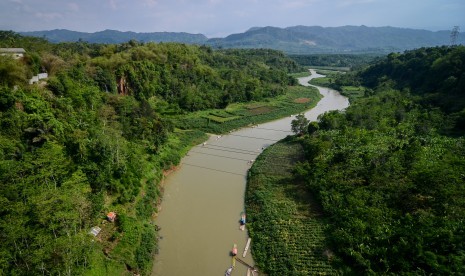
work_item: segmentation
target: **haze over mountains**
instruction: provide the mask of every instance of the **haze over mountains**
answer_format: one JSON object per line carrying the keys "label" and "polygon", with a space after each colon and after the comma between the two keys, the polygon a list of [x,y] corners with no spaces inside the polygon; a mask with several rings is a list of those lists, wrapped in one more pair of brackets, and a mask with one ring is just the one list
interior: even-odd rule
{"label": "haze over mountains", "polygon": [[[202,34],[167,32],[139,33],[133,32],[124,32],[112,30],[90,33],[62,30],[22,32],[21,35],[43,37],[52,42],[69,42],[81,40],[92,43],[122,43],[133,39],[142,42],[175,42],[207,45],[218,48],[268,48],[281,50],[289,54],[343,53],[386,53],[418,48],[445,45],[450,45],[450,31],[432,31],[416,29],[389,27],[348,26],[336,27],[303,26],[296,26],[287,28],[269,27],[254,27],[243,33],[232,34],[224,38],[208,38]],[[457,39],[457,44],[465,44],[465,38],[462,34]]]}

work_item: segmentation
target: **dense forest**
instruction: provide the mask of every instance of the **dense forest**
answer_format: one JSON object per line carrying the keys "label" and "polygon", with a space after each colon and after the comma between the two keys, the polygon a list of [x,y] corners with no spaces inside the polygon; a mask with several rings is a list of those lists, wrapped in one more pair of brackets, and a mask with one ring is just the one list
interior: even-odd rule
{"label": "dense forest", "polygon": [[291,55],[289,56],[299,64],[303,66],[308,66],[313,68],[318,66],[331,67],[341,67],[350,68],[354,69],[379,59],[382,55],[372,54],[316,54],[312,55]]}
{"label": "dense forest", "polygon": [[423,48],[402,53],[395,53],[364,69],[344,76],[340,81],[344,79],[351,85],[356,82],[367,87],[365,96],[356,100],[343,112],[335,111],[320,116],[318,123],[310,123],[305,135],[299,138],[304,149],[306,159],[295,168],[296,181],[304,181],[308,190],[315,196],[329,222],[328,240],[335,254],[340,257],[358,274],[424,274],[447,275],[465,273],[465,157],[464,124],[465,104],[465,46],[449,47]]}
{"label": "dense forest", "polygon": [[[7,55],[0,55],[0,275],[81,275],[115,275],[127,271],[134,273],[146,273],[156,247],[156,229],[151,219],[160,196],[159,182],[165,169],[177,164],[188,148],[206,138],[200,130],[176,128],[178,116],[200,110],[226,107],[229,103],[254,101],[284,94],[297,81],[288,73],[301,71],[302,67],[279,52],[270,50],[213,50],[208,47],[169,43],[142,43],[135,41],[119,44],[91,44],[84,42],[52,44],[40,38],[24,37],[12,32],[0,32],[0,47],[23,47],[27,51],[22,59],[14,59]],[[32,76],[47,71],[48,78],[30,86],[28,81]],[[88,233],[94,225],[100,227],[101,233],[95,238]],[[111,211],[117,214],[116,222],[106,222],[106,214]]]}

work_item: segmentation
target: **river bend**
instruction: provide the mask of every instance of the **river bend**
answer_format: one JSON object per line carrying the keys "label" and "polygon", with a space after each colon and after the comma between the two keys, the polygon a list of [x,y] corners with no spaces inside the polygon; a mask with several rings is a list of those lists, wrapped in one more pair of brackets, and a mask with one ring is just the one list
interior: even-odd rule
{"label": "river bend", "polygon": [[[255,159],[260,153],[262,149],[291,134],[291,122],[294,118],[288,117],[250,128],[244,128],[221,137],[213,136],[203,145],[195,146],[182,160],[179,168],[165,179],[163,200],[156,224],[160,226],[159,252],[154,263],[152,275],[163,276],[177,275],[206,276],[224,275],[226,269],[231,266],[230,252],[234,243],[238,245],[238,255],[242,256],[242,252],[246,244],[247,232],[239,230],[240,215],[244,208],[244,196],[246,185],[246,175],[250,166],[249,161]],[[323,97],[314,108],[306,112],[305,116],[311,121],[317,120],[318,115],[331,110],[344,110],[349,104],[348,99],[337,92],[327,88],[317,87]],[[307,85],[311,78],[323,77],[311,69],[312,76],[298,79],[302,85]],[[233,275],[246,275],[246,267],[237,262]],[[243,260],[250,264],[254,264],[249,250],[247,257]]]}

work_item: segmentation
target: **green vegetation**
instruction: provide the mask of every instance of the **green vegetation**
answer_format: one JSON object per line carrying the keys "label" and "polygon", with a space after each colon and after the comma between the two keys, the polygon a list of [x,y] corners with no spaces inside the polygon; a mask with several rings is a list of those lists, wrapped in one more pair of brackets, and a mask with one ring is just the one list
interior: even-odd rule
{"label": "green vegetation", "polygon": [[294,73],[290,74],[290,76],[296,78],[307,77],[311,75],[309,70],[308,70],[304,72]]}
{"label": "green vegetation", "polygon": [[296,134],[300,135],[304,134],[307,130],[309,122],[309,120],[302,114],[298,114],[295,119],[291,122],[291,130]]}
{"label": "green vegetation", "polygon": [[341,94],[349,98],[350,102],[352,102],[364,96],[367,90],[365,87],[361,86],[353,86],[347,85],[349,86],[339,85],[335,84],[334,78],[334,74],[332,77],[326,77],[313,79],[308,83],[315,85],[325,87],[327,87],[338,90]]}
{"label": "green vegetation", "polygon": [[[355,82],[366,84],[364,96],[353,100],[351,106],[344,111],[333,111],[320,116],[319,121],[308,124],[307,133],[276,145],[260,155],[250,172],[246,197],[246,207],[250,217],[250,234],[254,240],[253,252],[258,265],[269,275],[350,274],[391,274],[452,275],[465,273],[465,225],[463,221],[465,214],[465,146],[463,120],[463,112],[464,70],[465,46],[420,49],[400,54],[393,54],[361,71],[331,76],[331,80],[337,79],[341,87],[350,87]],[[319,270],[312,272],[301,266],[313,244],[321,241],[323,236],[325,241],[318,252],[326,248],[333,250],[334,266],[340,270]],[[325,227],[321,235],[302,230],[296,218],[307,218],[295,214],[316,211],[324,216]],[[297,235],[305,248],[296,250],[294,239]],[[297,118],[292,125],[299,124]]]}
{"label": "green vegetation", "polygon": [[362,97],[364,97],[367,92],[372,90],[366,88],[361,85],[357,78],[355,78],[353,72],[343,72],[335,70],[318,70],[317,73],[325,75],[325,77],[321,78],[312,79],[309,83],[314,85],[331,88],[340,91],[341,94],[349,98],[350,102],[352,102]]}
{"label": "green vegetation", "polygon": [[405,90],[410,91],[413,95],[421,97],[420,101],[422,105],[435,107],[439,107],[453,122],[453,131],[463,134],[465,127],[465,77],[464,73],[465,55],[465,46],[451,47],[423,48],[413,51],[408,51],[403,54],[391,54],[385,59],[361,72],[355,76],[362,80],[360,83],[373,89],[377,87],[391,86],[399,90]]}
{"label": "green vegetation", "polygon": [[357,68],[372,62],[380,58],[380,55],[372,54],[315,54],[313,55],[290,55],[290,59],[291,58],[296,61],[300,65],[318,69],[320,68],[324,69],[325,68],[348,71],[351,68]]}
{"label": "green vegetation", "polygon": [[315,106],[321,97],[319,93],[315,88],[299,86],[288,87],[286,94],[260,102],[242,103],[231,104],[223,110],[210,110],[194,112],[183,116],[179,116],[176,120],[176,126],[183,129],[187,129],[196,128],[209,133],[224,133],[245,125],[262,123],[305,111]]}
{"label": "green vegetation", "polygon": [[[319,122],[308,124],[308,133],[297,140],[303,146],[304,158],[294,169],[294,179],[279,183],[276,187],[283,188],[290,182],[303,184],[305,192],[311,194],[321,207],[327,221],[326,241],[328,246],[341,261],[351,266],[351,270],[343,269],[344,273],[367,274],[423,274],[446,275],[464,273],[465,229],[463,222],[465,215],[465,178],[463,172],[465,165],[465,153],[464,128],[457,128],[462,119],[456,111],[463,109],[463,95],[457,92],[463,90],[464,70],[456,68],[457,62],[465,59],[465,46],[416,50],[399,55],[392,55],[362,71],[347,75],[343,78],[349,83],[356,80],[371,86],[365,96],[354,101],[344,112],[332,111],[320,117]],[[253,250],[261,266],[270,266],[277,258],[266,252],[273,252],[271,248],[264,249],[261,240],[273,245],[279,237],[268,228],[255,226],[273,221],[269,213],[278,217],[288,210],[283,207],[273,213],[264,211],[273,204],[273,185],[263,189],[256,182],[272,183],[263,176],[249,178],[246,203],[248,210],[254,214],[251,233],[261,244]],[[280,258],[291,267],[300,262],[286,254],[293,252],[292,248],[280,247]],[[426,81],[423,76],[435,77],[437,82],[434,87],[425,87],[419,80]],[[282,152],[266,153],[264,158],[281,158]],[[287,230],[286,237],[293,237],[299,230]],[[300,195],[302,191],[292,191],[285,194],[290,197]],[[291,165],[300,155],[295,153],[289,157]],[[271,270],[269,274],[280,275],[282,270]],[[404,69],[409,78],[401,74],[400,68]],[[313,240],[312,236],[307,234],[307,239]],[[395,63],[397,70],[391,70]]]}
{"label": "green vegetation", "polygon": [[[40,38],[26,38],[12,32],[0,32],[0,47],[24,47],[27,55],[21,59],[0,55],[0,275],[37,275],[41,274],[96,275],[146,274],[150,271],[157,238],[156,228],[152,219],[160,199],[159,184],[164,171],[176,166],[189,148],[208,138],[204,131],[219,132],[303,110],[316,103],[319,98],[314,90],[296,87],[296,79],[288,74],[305,70],[279,52],[267,50],[214,50],[204,46],[190,46],[172,43],[157,44],[132,41],[121,44],[91,44],[83,42],[52,44]],[[33,85],[27,85],[30,76],[47,71],[50,78]],[[116,212],[116,222],[106,221],[106,214],[111,211]],[[95,225],[102,229],[96,237],[89,233]],[[308,96],[309,101],[298,100]],[[204,121],[211,122],[206,127]]]}
{"label": "green vegetation", "polygon": [[306,181],[309,189],[316,195],[331,222],[330,239],[336,253],[354,265],[355,270],[365,273],[421,273],[448,274],[463,271],[463,224],[460,219],[465,215],[463,168],[465,164],[464,140],[440,136],[435,129],[441,128],[444,118],[439,112],[424,110],[400,93],[387,91],[366,99],[360,100],[347,109],[346,113],[332,112],[322,117],[318,129],[303,142],[308,161],[302,163],[297,171],[300,179]]}
{"label": "green vegetation", "polygon": [[326,237],[328,226],[321,213],[321,209],[308,192],[303,182],[297,182],[293,179],[292,172],[297,161],[302,160],[303,156],[302,146],[298,142],[289,140],[272,145],[261,154],[249,171],[246,194],[246,209],[248,216],[248,226],[249,234],[253,241],[252,252],[256,263],[261,271],[269,275],[335,275],[341,272],[337,268],[338,261],[336,257],[328,247]]}
{"label": "green vegetation", "polygon": [[[243,33],[232,34],[224,38],[208,38],[201,34],[173,33],[166,32],[160,33],[146,33],[124,32],[109,30],[93,33],[76,32],[65,30],[59,30],[28,32],[22,33],[25,35],[46,38],[53,42],[76,42],[80,40],[92,43],[125,43],[131,40],[147,42],[175,42],[210,46],[216,48],[246,48],[251,49],[268,48],[282,51],[289,54],[306,55],[317,54],[309,60],[315,65],[336,64],[331,66],[352,66],[353,61],[357,62],[361,58],[357,56],[362,55],[367,59],[373,57],[399,51],[449,44],[450,40],[450,31],[440,31],[436,32],[423,30],[388,27],[347,26],[336,27],[300,26],[281,28],[266,26],[268,27],[254,27]],[[464,44],[465,40],[462,36],[458,36],[457,44]]]}

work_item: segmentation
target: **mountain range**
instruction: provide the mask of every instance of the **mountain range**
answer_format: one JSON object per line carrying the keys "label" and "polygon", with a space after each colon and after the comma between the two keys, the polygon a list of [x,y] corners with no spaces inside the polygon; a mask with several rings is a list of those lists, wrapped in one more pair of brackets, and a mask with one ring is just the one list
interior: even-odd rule
{"label": "mountain range", "polygon": [[[66,30],[59,30],[24,32],[20,34],[28,36],[44,37],[52,42],[69,42],[82,40],[91,43],[122,43],[132,40],[144,42],[176,42],[192,44],[208,45],[217,48],[269,48],[283,51],[289,54],[343,53],[382,53],[395,52],[418,48],[445,45],[451,45],[451,31],[432,31],[416,29],[389,27],[369,27],[363,26],[324,27],[316,26],[296,26],[284,28],[272,27],[253,27],[243,33],[232,34],[223,38],[208,38],[202,34],[193,34],[181,32],[157,32],[147,33],[125,32],[113,30],[108,30],[92,33],[81,32]],[[465,38],[462,34],[456,38],[456,44],[465,44]]]}

